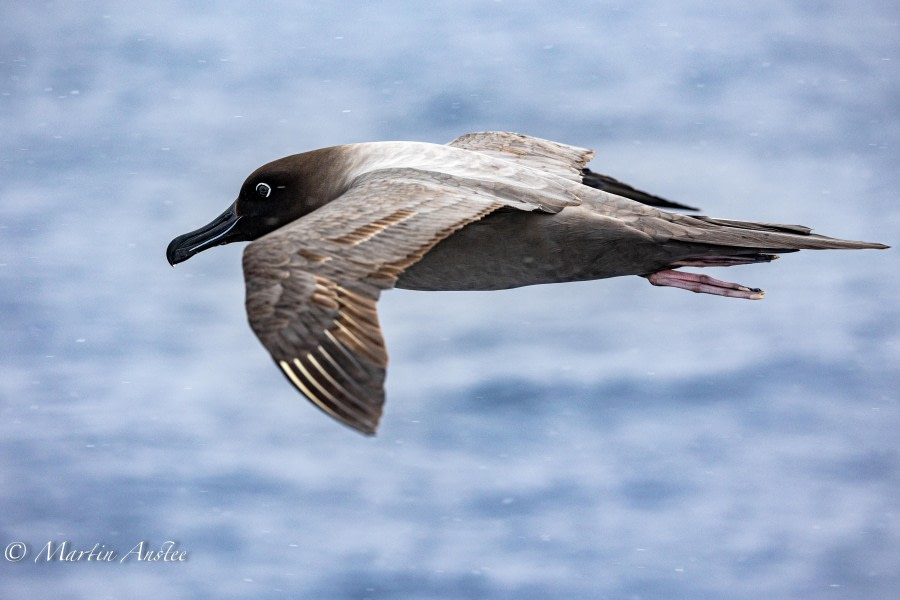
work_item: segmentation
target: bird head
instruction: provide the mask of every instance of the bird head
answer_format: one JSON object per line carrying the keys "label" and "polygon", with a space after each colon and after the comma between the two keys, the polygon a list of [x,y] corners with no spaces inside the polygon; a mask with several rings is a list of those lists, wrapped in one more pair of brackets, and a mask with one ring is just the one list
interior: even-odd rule
{"label": "bird head", "polygon": [[323,203],[315,194],[310,194],[314,189],[310,182],[315,180],[304,166],[310,163],[309,158],[302,155],[294,155],[267,164],[254,171],[244,182],[236,200],[221,214],[203,227],[175,238],[167,247],[167,260],[173,266],[208,248],[233,242],[252,241],[297,219]]}

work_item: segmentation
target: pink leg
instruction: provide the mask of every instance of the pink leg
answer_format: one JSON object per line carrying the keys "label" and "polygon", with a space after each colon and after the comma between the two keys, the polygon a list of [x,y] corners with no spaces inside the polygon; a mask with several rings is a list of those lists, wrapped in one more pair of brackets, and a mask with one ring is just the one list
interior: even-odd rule
{"label": "pink leg", "polygon": [[704,275],[673,270],[664,270],[645,276],[654,286],[669,286],[684,289],[698,293],[704,293],[729,297],[751,299],[756,300],[761,299],[765,296],[765,292],[757,288],[749,288],[742,285],[723,281]]}

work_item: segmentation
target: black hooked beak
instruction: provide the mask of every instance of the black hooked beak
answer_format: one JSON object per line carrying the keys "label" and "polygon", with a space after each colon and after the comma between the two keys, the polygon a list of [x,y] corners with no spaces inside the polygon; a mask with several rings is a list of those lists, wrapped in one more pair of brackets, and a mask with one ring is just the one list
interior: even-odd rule
{"label": "black hooked beak", "polygon": [[238,227],[241,217],[236,214],[234,205],[232,205],[210,223],[194,231],[177,237],[169,245],[166,253],[169,264],[173,266],[208,248],[236,241],[245,241],[246,239]]}

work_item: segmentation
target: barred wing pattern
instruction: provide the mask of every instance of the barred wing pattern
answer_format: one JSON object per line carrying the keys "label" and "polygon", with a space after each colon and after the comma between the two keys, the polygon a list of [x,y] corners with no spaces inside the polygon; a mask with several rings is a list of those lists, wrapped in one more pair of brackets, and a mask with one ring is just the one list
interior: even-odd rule
{"label": "barred wing pattern", "polygon": [[500,200],[488,182],[456,179],[439,173],[409,169],[391,169],[371,172],[359,177],[345,194],[308,215],[247,245],[243,259],[246,287],[246,306],[252,329],[290,381],[300,392],[326,413],[364,434],[374,434],[382,413],[387,354],[375,307],[381,291],[392,287],[400,273],[421,258],[433,246],[458,229],[511,202]]}

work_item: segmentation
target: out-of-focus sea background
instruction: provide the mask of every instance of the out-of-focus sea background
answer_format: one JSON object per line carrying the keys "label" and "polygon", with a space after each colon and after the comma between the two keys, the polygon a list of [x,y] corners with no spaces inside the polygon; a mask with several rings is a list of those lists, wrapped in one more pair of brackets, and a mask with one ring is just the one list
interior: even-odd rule
{"label": "out-of-focus sea background", "polygon": [[[594,169],[720,217],[806,224],[825,234],[898,245],[900,226],[900,8],[890,1],[744,2],[472,2],[153,2],[7,2],[0,9],[0,335],[0,545],[12,554],[0,562],[0,596],[85,598],[771,598],[888,599],[900,590],[900,405],[900,264],[896,250],[794,254],[772,264],[706,272],[768,290],[766,301],[748,302],[686,293],[631,278],[483,293],[386,292],[379,306],[391,358],[386,413],[378,438],[365,438],[328,419],[292,390],[246,325],[239,244],[214,249],[172,270],[163,256],[169,239],[204,224],[226,207],[253,168],[284,155],[340,143],[392,139],[446,142],[467,131],[512,130],[597,149]],[[187,562],[48,562],[38,557],[48,542],[126,553],[141,541],[156,550],[170,540],[189,553]]]}

